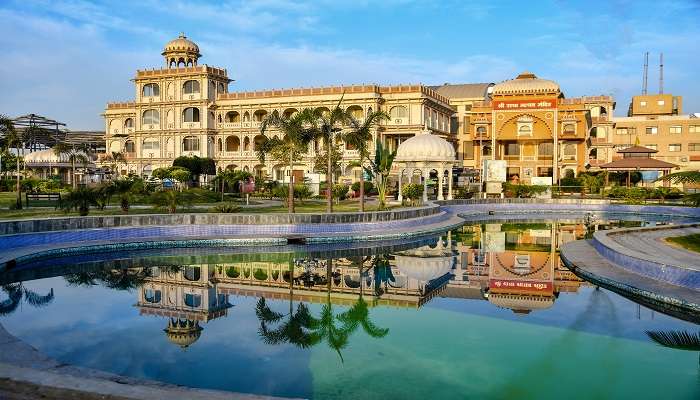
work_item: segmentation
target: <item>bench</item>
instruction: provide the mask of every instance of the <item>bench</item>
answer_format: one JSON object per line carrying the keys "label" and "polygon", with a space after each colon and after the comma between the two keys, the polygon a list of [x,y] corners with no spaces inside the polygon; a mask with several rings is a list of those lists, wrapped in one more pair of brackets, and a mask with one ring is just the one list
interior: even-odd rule
{"label": "bench", "polygon": [[32,202],[51,203],[50,205],[56,205],[56,203],[60,202],[61,198],[60,193],[25,193],[26,204],[28,208]]}

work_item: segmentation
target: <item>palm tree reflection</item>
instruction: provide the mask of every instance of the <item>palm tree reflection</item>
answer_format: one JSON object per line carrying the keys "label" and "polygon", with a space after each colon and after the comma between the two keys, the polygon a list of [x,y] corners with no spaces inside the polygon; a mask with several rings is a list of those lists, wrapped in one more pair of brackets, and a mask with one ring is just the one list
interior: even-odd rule
{"label": "palm tree reflection", "polygon": [[[389,330],[385,328],[379,328],[370,319],[369,306],[363,296],[362,283],[358,299],[351,308],[336,316],[331,299],[332,286],[334,281],[333,260],[329,258],[326,262],[326,275],[324,280],[326,285],[326,300],[322,307],[318,317],[312,316],[307,306],[303,303],[299,303],[295,311],[293,303],[293,296],[294,282],[293,275],[294,265],[290,262],[290,280],[289,311],[286,315],[272,310],[268,305],[264,297],[259,298],[256,308],[256,314],[260,322],[259,333],[265,343],[273,345],[285,343],[292,344],[300,348],[307,348],[324,342],[337,353],[341,361],[344,362],[341,350],[347,347],[350,335],[361,327],[370,337],[381,338],[387,335]],[[359,264],[360,276],[362,281],[365,272],[362,267],[365,260],[360,259],[354,263]],[[277,324],[277,328],[271,328],[272,324]]]}
{"label": "palm tree reflection", "polygon": [[7,299],[0,302],[0,316],[9,315],[17,309],[21,303],[22,298],[24,298],[25,302],[35,307],[42,307],[47,305],[54,300],[54,292],[52,287],[47,295],[41,295],[25,287],[22,282],[0,286],[7,295]]}

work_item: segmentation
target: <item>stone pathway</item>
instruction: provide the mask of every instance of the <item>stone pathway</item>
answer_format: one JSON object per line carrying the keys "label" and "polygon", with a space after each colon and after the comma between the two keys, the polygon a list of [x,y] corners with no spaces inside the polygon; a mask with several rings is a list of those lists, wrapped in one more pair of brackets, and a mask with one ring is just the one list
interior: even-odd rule
{"label": "stone pathway", "polygon": [[674,265],[682,265],[687,268],[700,271],[700,254],[678,247],[669,244],[664,240],[668,237],[681,236],[700,233],[700,227],[682,227],[684,228],[645,230],[632,230],[623,233],[608,235],[609,238],[628,249],[651,257],[672,260]]}
{"label": "stone pathway", "polygon": [[628,270],[614,264],[602,256],[591,246],[589,241],[579,240],[562,245],[560,253],[562,260],[566,266],[578,275],[596,284],[609,288],[626,295],[635,297],[635,301],[640,298],[646,300],[645,304],[681,318],[700,324],[700,291],[667,283],[628,271]]}

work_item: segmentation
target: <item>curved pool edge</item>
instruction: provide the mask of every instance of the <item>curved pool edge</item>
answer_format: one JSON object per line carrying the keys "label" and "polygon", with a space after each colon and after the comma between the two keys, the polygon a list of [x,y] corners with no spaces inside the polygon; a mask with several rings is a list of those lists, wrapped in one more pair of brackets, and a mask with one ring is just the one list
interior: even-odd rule
{"label": "curved pool edge", "polygon": [[290,399],[286,398],[188,387],[152,380],[124,376],[94,369],[64,364],[46,355],[27,343],[11,334],[0,323],[0,378],[24,385],[50,391],[57,398],[74,398],[76,392],[86,399],[90,398],[99,399],[109,397],[149,400],[170,398],[174,399],[211,400],[261,400]]}
{"label": "curved pool edge", "polygon": [[592,245],[586,240],[579,240],[562,245],[560,252],[560,258],[565,266],[576,275],[596,285],[612,291],[654,310],[700,325],[700,291],[698,291],[658,280],[629,271],[610,262],[598,253]]}

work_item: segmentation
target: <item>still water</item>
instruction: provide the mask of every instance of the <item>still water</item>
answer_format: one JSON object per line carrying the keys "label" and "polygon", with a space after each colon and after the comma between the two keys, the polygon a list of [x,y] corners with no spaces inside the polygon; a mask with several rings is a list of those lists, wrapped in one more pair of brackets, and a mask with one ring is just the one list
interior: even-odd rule
{"label": "still water", "polygon": [[264,248],[155,250],[92,255],[40,261],[0,276],[0,323],[11,333],[62,362],[188,386],[282,396],[329,399],[581,398],[700,399],[700,369],[698,353],[661,347],[650,340],[646,331],[699,330],[697,325],[656,312],[609,291],[582,281],[559,263],[559,245],[589,235],[594,230],[642,222],[611,220],[493,221],[469,224],[440,236],[405,242]]}

